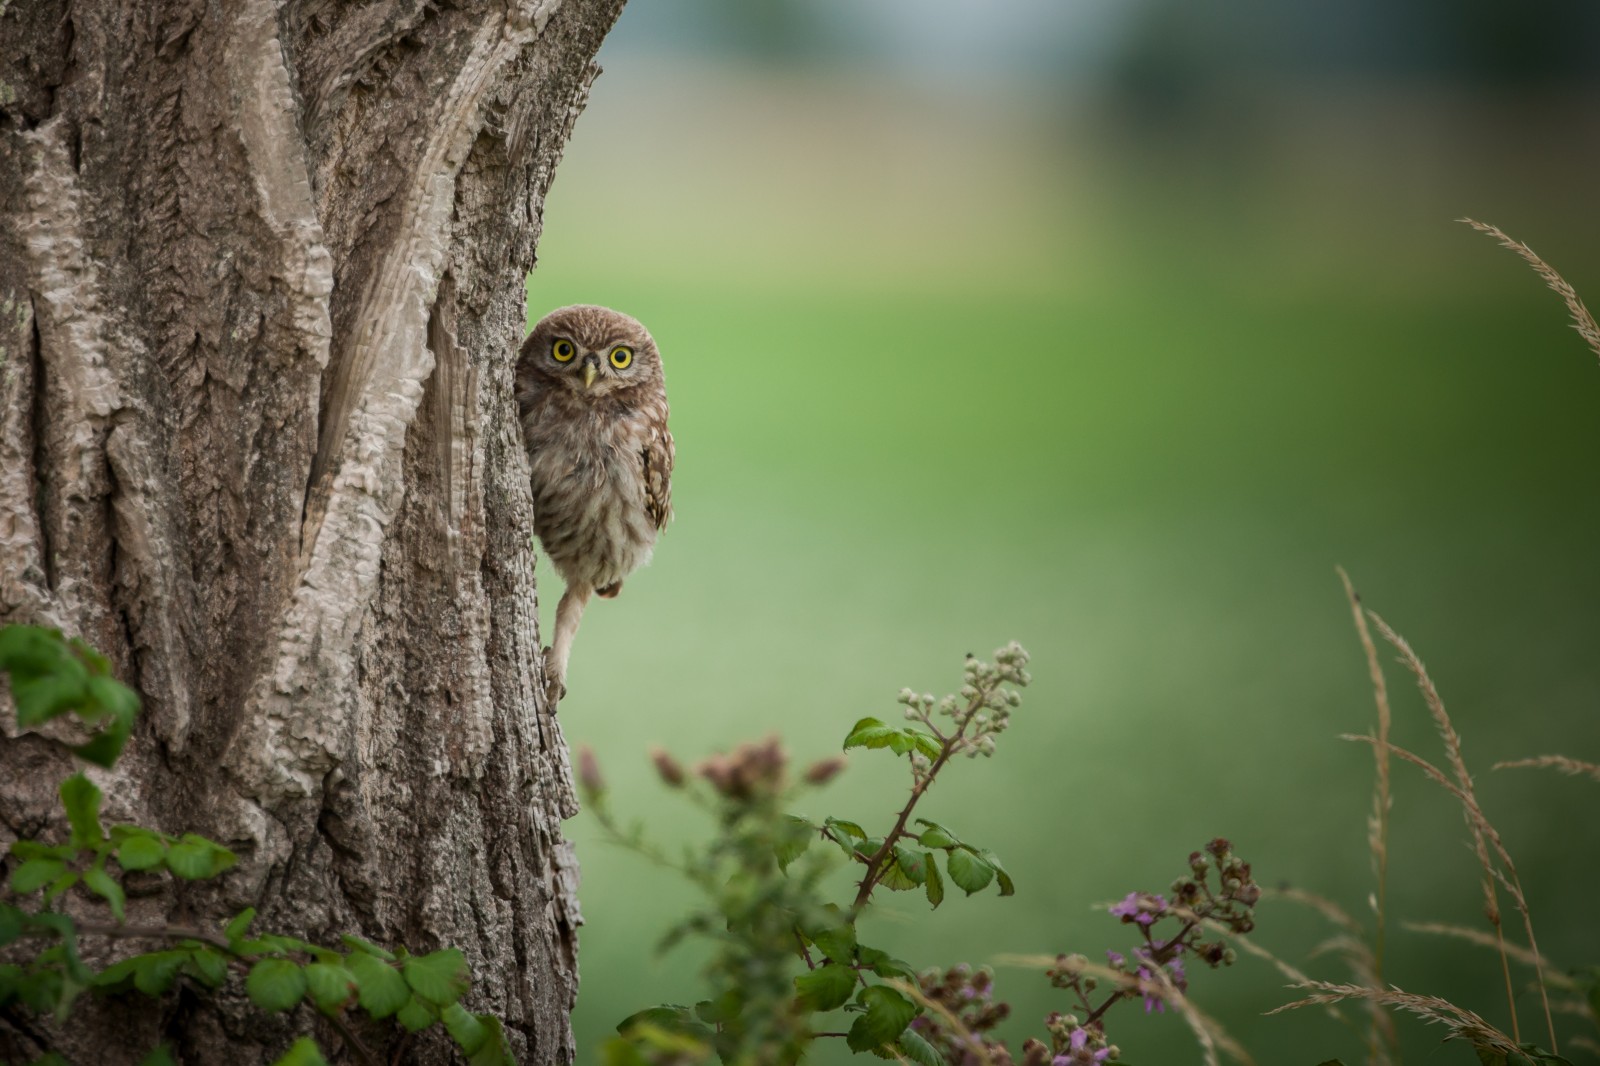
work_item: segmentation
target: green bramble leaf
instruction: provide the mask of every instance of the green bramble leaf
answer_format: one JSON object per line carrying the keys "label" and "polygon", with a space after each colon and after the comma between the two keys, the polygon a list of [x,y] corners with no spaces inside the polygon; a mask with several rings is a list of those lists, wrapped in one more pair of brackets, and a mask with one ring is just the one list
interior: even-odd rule
{"label": "green bramble leaf", "polygon": [[358,1000],[362,1008],[374,1017],[380,1019],[390,1016],[403,1007],[411,996],[411,991],[405,980],[393,966],[374,955],[361,951],[355,951],[348,957],[346,966],[359,984]]}
{"label": "green bramble leaf", "polygon": [[66,864],[59,859],[45,858],[33,858],[25,861],[13,871],[11,879],[11,889],[19,895],[28,895],[61,878],[66,871]]}
{"label": "green bramble leaf", "polygon": [[824,826],[831,829],[836,829],[845,835],[860,840],[867,839],[867,834],[861,826],[851,821],[830,817],[825,820]]}
{"label": "green bramble leaf", "polygon": [[880,977],[898,977],[909,980],[915,980],[916,976],[915,971],[906,963],[889,955],[881,950],[861,945],[858,949],[859,959],[862,966],[870,969]]}
{"label": "green bramble leaf", "polygon": [[321,1053],[319,1047],[311,1037],[301,1037],[293,1043],[286,1053],[274,1062],[272,1066],[328,1066],[327,1061]]}
{"label": "green bramble leaf", "polygon": [[413,995],[395,1015],[396,1021],[409,1032],[416,1032],[431,1025],[436,1019],[433,1009],[423,1000]]}
{"label": "green bramble leaf", "polygon": [[470,1053],[469,1066],[516,1066],[500,1019],[492,1014],[485,1013],[472,1015],[485,1031],[486,1036],[483,1042],[475,1052]]}
{"label": "green bramble leaf", "polygon": [[165,859],[166,846],[158,837],[130,835],[116,848],[116,859],[124,870],[145,870],[159,867]]}
{"label": "green bramble leaf", "polygon": [[264,959],[252,967],[246,979],[246,991],[252,1001],[260,1008],[270,1013],[286,1010],[294,1006],[304,995],[307,989],[307,979],[301,967],[289,959]]}
{"label": "green bramble leaf", "polygon": [[468,987],[467,967],[462,951],[448,947],[425,956],[407,958],[403,963],[402,970],[405,981],[417,995],[434,1004],[441,1005],[456,1002]]}
{"label": "green bramble leaf", "polygon": [[69,871],[58,878],[45,889],[44,897],[47,903],[53,900],[78,883],[81,877],[77,871]]}
{"label": "green bramble leaf", "polygon": [[71,826],[71,843],[80,847],[92,847],[100,843],[105,838],[98,814],[102,798],[101,790],[81,773],[76,773],[63,781],[58,789]]}
{"label": "green bramble leaf", "polygon": [[923,819],[917,819],[918,823],[922,824],[927,827],[918,838],[918,843],[927,848],[942,849],[948,849],[959,845],[959,840],[949,830],[942,826]]}
{"label": "green bramble leaf", "polygon": [[189,955],[187,951],[167,950],[135,956],[129,961],[133,963],[133,984],[140,992],[153,998],[161,996],[171,988]]}
{"label": "green bramble leaf", "polygon": [[744,1007],[744,997],[740,989],[732,988],[727,990],[713,1000],[701,1001],[695,1005],[694,1012],[699,1019],[713,1025],[732,1021],[740,1015]]}
{"label": "green bramble leaf", "polygon": [[322,1013],[331,1015],[336,1013],[355,999],[358,990],[356,978],[343,964],[316,962],[304,967],[307,987],[311,1000]]}
{"label": "green bramble leaf", "polygon": [[922,754],[931,761],[936,761],[943,753],[943,749],[939,742],[931,736],[920,731],[908,730],[912,738],[917,751]]}
{"label": "green bramble leaf", "polygon": [[926,896],[932,908],[936,909],[943,901],[945,892],[943,880],[936,862],[930,854],[926,866],[926,880],[924,885]]}
{"label": "green bramble leaf", "polygon": [[[886,744],[895,755],[903,755],[910,751],[916,746],[914,738],[909,731],[902,729],[896,729],[887,737]],[[876,746],[869,744],[866,746],[871,747]]]}
{"label": "green bramble leaf", "polygon": [[914,1030],[907,1028],[899,1037],[897,1045],[902,1055],[921,1066],[946,1066],[944,1057],[925,1039]]}
{"label": "green bramble leaf", "polygon": [[652,1026],[673,1033],[682,1034],[709,1041],[715,1034],[711,1028],[693,1017],[690,1007],[676,1004],[664,1004],[642,1010],[631,1015],[619,1022],[616,1028],[619,1035],[628,1036],[633,1029]]}
{"label": "green bramble leaf", "polygon": [[1005,871],[997,857],[992,851],[984,850],[979,852],[983,860],[994,870],[996,879],[999,886],[999,895],[1003,897],[1014,895],[1015,887],[1010,875]]}
{"label": "green bramble leaf", "polygon": [[856,971],[849,966],[837,963],[830,963],[799,975],[793,980],[802,1006],[811,1011],[826,1011],[836,1009],[850,1000],[856,985]]}
{"label": "green bramble leaf", "polygon": [[69,861],[77,857],[78,849],[70,844],[50,846],[45,845],[37,841],[28,839],[21,839],[14,842],[10,847],[11,854],[25,860],[38,858],[59,859]]}
{"label": "green bramble leaf", "polygon": [[228,979],[228,958],[214,947],[202,946],[191,950],[189,959],[184,966],[184,970],[205,986],[215,989],[222,986]]}
{"label": "green bramble leaf", "polygon": [[843,748],[847,751],[855,747],[880,748],[890,745],[892,738],[901,736],[904,731],[887,725],[878,719],[871,717],[861,719],[854,725],[844,741]]}
{"label": "green bramble leaf", "polygon": [[37,677],[57,670],[61,661],[69,657],[66,644],[58,630],[28,625],[9,625],[0,628],[0,669],[18,678]]}
{"label": "green bramble leaf", "polygon": [[224,929],[224,934],[231,947],[236,946],[245,936],[256,915],[255,908],[246,908],[228,922]]}
{"label": "green bramble leaf", "polygon": [[397,959],[394,954],[369,941],[357,936],[347,934],[340,937],[341,942],[348,948],[361,951],[387,961],[393,962]]}
{"label": "green bramble leaf", "polygon": [[16,720],[19,728],[27,728],[41,724],[85,702],[87,694],[86,683],[87,678],[81,665],[68,658],[62,661],[61,672],[28,678],[20,678],[13,674],[11,689],[16,708]]}
{"label": "green bramble leaf", "polygon": [[447,1006],[441,1011],[441,1019],[447,1031],[466,1055],[472,1055],[482,1047],[488,1038],[489,1034],[488,1030],[476,1016],[455,1003]]}
{"label": "green bramble leaf", "polygon": [[10,904],[0,903],[0,947],[4,947],[21,937],[25,923],[25,913],[18,908]]}
{"label": "green bramble leaf", "polygon": [[791,815],[786,815],[778,828],[777,837],[774,846],[775,857],[781,870],[787,871],[788,866],[802,855],[810,847],[816,827],[806,819]]}
{"label": "green bramble leaf", "polygon": [[897,844],[894,849],[895,864],[914,885],[920,885],[925,881],[927,868],[933,858],[928,853]]}
{"label": "green bramble leaf", "polygon": [[17,964],[3,963],[0,967],[0,1008],[4,1008],[19,998],[20,992],[28,978],[26,972]]}
{"label": "green bramble leaf", "polygon": [[231,851],[207,839],[191,833],[187,833],[168,849],[166,856],[166,865],[175,875],[186,880],[201,880],[213,877],[233,866],[238,859]]}
{"label": "green bramble leaf", "polygon": [[105,899],[118,922],[125,921],[124,907],[125,899],[123,888],[101,866],[94,866],[84,872],[83,881],[86,887],[91,891]]}
{"label": "green bramble leaf", "polygon": [[836,905],[830,904],[823,908],[820,917],[804,930],[806,938],[832,961],[847,964],[853,960],[857,943],[855,927],[845,917]]}
{"label": "green bramble leaf", "polygon": [[89,677],[85,685],[91,702],[101,711],[119,719],[132,720],[140,708],[140,699],[133,689],[104,674]]}
{"label": "green bramble leaf", "polygon": [[951,880],[969,896],[983,889],[994,879],[995,869],[983,859],[971,851],[964,848],[958,848],[948,853],[946,865]]}
{"label": "green bramble leaf", "polygon": [[897,1040],[920,1010],[914,1003],[896,990],[882,985],[872,985],[862,990],[855,998],[867,1009],[856,1018],[847,1035],[847,1045],[855,1052],[868,1051]]}

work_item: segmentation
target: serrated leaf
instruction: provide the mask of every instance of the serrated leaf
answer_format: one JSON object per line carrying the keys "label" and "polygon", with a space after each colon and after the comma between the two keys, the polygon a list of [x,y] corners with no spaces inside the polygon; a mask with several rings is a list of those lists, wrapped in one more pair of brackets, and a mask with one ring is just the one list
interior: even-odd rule
{"label": "serrated leaf", "polygon": [[948,853],[946,865],[951,880],[969,895],[981,890],[993,880],[995,875],[994,868],[982,858],[965,849],[959,848]]}
{"label": "serrated leaf", "polygon": [[182,838],[168,849],[166,856],[167,867],[178,877],[188,880],[201,880],[211,878],[233,866],[237,860],[233,853],[220,845],[194,834],[185,834]]}
{"label": "serrated leaf", "polygon": [[131,733],[132,720],[120,718],[114,718],[106,728],[97,733],[86,742],[70,749],[80,758],[103,768],[110,768],[116,763]]}
{"label": "serrated leaf", "polygon": [[27,859],[13,871],[11,878],[11,889],[19,895],[28,895],[61,878],[67,869],[65,863],[58,859],[44,858]]}
{"label": "serrated leaf", "polygon": [[256,915],[255,908],[246,908],[228,922],[224,929],[224,934],[230,945],[236,945],[247,933]]}
{"label": "serrated leaf", "polygon": [[4,903],[0,903],[0,947],[6,946],[19,938],[22,934],[25,922],[24,912],[14,906]]}
{"label": "serrated leaf", "polygon": [[936,761],[943,753],[943,748],[935,738],[919,731],[908,730],[918,751],[931,761]]}
{"label": "serrated leaf", "polygon": [[887,737],[887,745],[895,755],[903,755],[912,750],[916,745],[913,735],[908,731],[901,729],[897,729]]}
{"label": "serrated leaf", "polygon": [[[81,664],[65,658],[60,665],[60,671],[31,678],[12,677],[11,689],[16,708],[16,720],[19,728],[27,728],[44,723],[74,707],[81,705],[86,699],[85,678]],[[77,674],[72,673],[71,666],[77,666]]]}
{"label": "serrated leaf", "polygon": [[476,1016],[455,1003],[447,1006],[441,1011],[441,1019],[447,1031],[460,1047],[464,1053],[470,1056],[481,1048],[488,1036],[488,1030]]}
{"label": "serrated leaf", "polygon": [[8,625],[0,628],[0,668],[16,676],[30,677],[53,671],[67,655],[66,645],[58,630],[31,625]]}
{"label": "serrated leaf", "polygon": [[642,1010],[631,1015],[619,1022],[616,1028],[619,1035],[628,1035],[630,1030],[640,1026],[654,1026],[669,1032],[687,1035],[710,1041],[715,1032],[708,1026],[694,1018],[689,1007],[676,1004],[664,1004]]}
{"label": "serrated leaf", "polygon": [[357,996],[357,982],[353,974],[342,964],[317,962],[307,965],[304,970],[310,998],[319,1010],[326,1014],[334,1014],[347,1005]]}
{"label": "serrated leaf", "polygon": [[984,860],[993,868],[999,888],[999,895],[1003,897],[1014,895],[1015,887],[1010,875],[1005,871],[997,857],[992,851],[984,850],[979,853]]}
{"label": "serrated leaf", "polygon": [[875,974],[885,977],[899,977],[913,981],[916,975],[909,965],[881,950],[860,945],[858,952],[861,965],[872,970]]}
{"label": "serrated leaf", "polygon": [[781,870],[786,871],[789,865],[801,856],[810,847],[815,829],[809,820],[786,814],[778,829],[774,849],[775,857]]}
{"label": "serrated leaf", "polygon": [[207,946],[202,946],[191,950],[189,959],[184,968],[200,982],[210,988],[217,988],[226,982],[228,975],[228,958],[215,948]]}
{"label": "serrated leaf", "polygon": [[926,897],[935,910],[942,902],[945,894],[944,882],[937,863],[930,854],[927,864],[926,879],[924,886]]}
{"label": "serrated leaf", "polygon": [[499,1018],[491,1014],[481,1013],[473,1016],[483,1027],[487,1035],[483,1043],[476,1052],[472,1053],[469,1060],[469,1066],[517,1066],[505,1037],[503,1026]]}
{"label": "serrated leaf", "polygon": [[135,987],[146,996],[160,997],[172,986],[188,957],[188,951],[168,950],[136,956],[131,959]]}
{"label": "serrated leaf", "polygon": [[70,860],[76,857],[77,849],[71,845],[60,845],[48,846],[34,840],[22,839],[12,843],[9,850],[12,855],[25,860],[39,858]]}
{"label": "serrated leaf", "polygon": [[418,995],[438,1006],[456,1002],[468,987],[467,967],[462,951],[448,947],[424,956],[407,958],[403,963],[402,970],[405,980]]}
{"label": "serrated leaf", "polygon": [[64,779],[58,789],[71,826],[71,842],[80,847],[91,847],[100,843],[104,837],[98,814],[102,798],[101,790],[80,772]]}
{"label": "serrated leaf", "polygon": [[329,1066],[312,1037],[301,1037],[294,1042],[285,1054],[275,1061],[274,1066]]}
{"label": "serrated leaf", "polygon": [[149,836],[130,836],[117,847],[115,854],[118,862],[125,870],[145,870],[159,867],[164,860],[166,848],[160,840]]}
{"label": "serrated leaf", "polygon": [[941,826],[930,825],[917,838],[919,844],[924,847],[935,849],[948,849],[956,846],[960,842]]}
{"label": "serrated leaf", "polygon": [[123,888],[101,867],[95,865],[83,873],[83,882],[88,889],[106,900],[118,922],[125,921],[124,907],[125,899]]}
{"label": "serrated leaf", "polygon": [[727,990],[713,1000],[701,1001],[694,1006],[694,1013],[699,1019],[713,1025],[729,1022],[738,1017],[744,1008],[744,996],[738,988],[732,988]]}
{"label": "serrated leaf", "polygon": [[110,677],[101,675],[88,677],[86,684],[87,694],[93,703],[116,718],[131,720],[137,713],[140,707],[140,699],[135,691]]}
{"label": "serrated leaf", "polygon": [[387,961],[395,961],[395,955],[373,943],[357,936],[346,934],[340,937],[341,942],[347,947],[361,951]]}
{"label": "serrated leaf", "polygon": [[410,998],[411,991],[405,980],[393,966],[374,955],[357,950],[348,957],[346,965],[359,985],[358,1000],[362,1008],[375,1018],[386,1018],[401,1009]]}
{"label": "serrated leaf", "polygon": [[867,834],[861,826],[851,821],[830,817],[825,820],[824,825],[839,830],[844,834],[862,840],[866,839]]}
{"label": "serrated leaf", "polygon": [[396,1021],[409,1032],[416,1032],[431,1025],[436,1019],[433,1009],[424,1001],[413,995],[395,1015]]}
{"label": "serrated leaf", "polygon": [[921,885],[926,879],[928,865],[932,862],[932,858],[928,853],[897,844],[893,850],[896,865],[914,885]]}
{"label": "serrated leaf", "polygon": [[829,904],[823,911],[822,917],[805,930],[806,937],[832,961],[847,964],[853,961],[857,941],[854,926],[847,920],[835,905]]}
{"label": "serrated leaf", "polygon": [[858,721],[847,736],[843,745],[844,750],[849,750],[855,747],[881,748],[891,744],[891,738],[902,736],[904,731],[886,725],[876,718],[868,717]]}
{"label": "serrated leaf", "polygon": [[895,1041],[919,1012],[919,1008],[910,1000],[894,989],[881,985],[872,985],[862,990],[856,999],[867,1009],[856,1018],[847,1035],[847,1045],[855,1052],[867,1051]]}
{"label": "serrated leaf", "polygon": [[287,959],[266,959],[256,963],[251,969],[246,980],[246,992],[254,1003],[263,1010],[273,1012],[286,1010],[298,1003],[307,990],[307,979],[301,966]]}
{"label": "serrated leaf", "polygon": [[44,899],[48,903],[78,883],[82,876],[77,871],[69,871],[53,881],[45,890]]}
{"label": "serrated leaf", "polygon": [[795,977],[794,982],[801,1004],[810,1011],[826,1011],[836,1009],[850,1000],[856,984],[856,973],[851,967],[837,963],[830,963]]}
{"label": "serrated leaf", "polygon": [[914,1030],[907,1028],[899,1037],[897,1043],[899,1049],[906,1058],[923,1066],[946,1066],[944,1057],[925,1039]]}

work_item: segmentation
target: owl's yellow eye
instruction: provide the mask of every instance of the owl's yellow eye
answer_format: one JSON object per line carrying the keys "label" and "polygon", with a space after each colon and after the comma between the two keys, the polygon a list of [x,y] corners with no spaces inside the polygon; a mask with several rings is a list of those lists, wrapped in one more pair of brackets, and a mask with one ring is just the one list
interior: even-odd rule
{"label": "owl's yellow eye", "polygon": [[575,345],[569,340],[562,338],[555,341],[551,349],[553,358],[557,361],[563,363],[571,361],[576,353]]}
{"label": "owl's yellow eye", "polygon": [[610,362],[616,369],[621,370],[625,369],[631,364],[633,357],[633,350],[625,346],[617,346],[610,353]]}

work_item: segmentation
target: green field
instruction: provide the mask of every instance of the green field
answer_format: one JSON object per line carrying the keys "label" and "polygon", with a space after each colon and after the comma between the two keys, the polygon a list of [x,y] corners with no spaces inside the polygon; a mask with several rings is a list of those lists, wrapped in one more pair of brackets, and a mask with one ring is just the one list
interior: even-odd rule
{"label": "green field", "polygon": [[[687,83],[648,70],[602,80],[552,189],[529,313],[572,302],[606,302],[645,320],[663,348],[678,448],[674,525],[621,598],[592,606],[576,646],[562,721],[569,742],[595,747],[623,814],[645,814],[666,840],[690,840],[704,828],[649,772],[646,747],[660,742],[687,760],[776,730],[801,760],[831,752],[859,716],[893,716],[900,685],[942,693],[957,685],[960,657],[1017,638],[1031,650],[1036,681],[994,760],[958,764],[926,802],[926,813],[999,852],[1020,887],[1015,898],[951,898],[930,917],[921,898],[893,897],[869,922],[873,937],[917,965],[1129,946],[1121,926],[1091,906],[1138,888],[1164,890],[1195,846],[1227,835],[1265,883],[1314,888],[1366,916],[1371,753],[1336,738],[1374,720],[1365,667],[1334,570],[1338,564],[1426,659],[1462,731],[1483,798],[1522,869],[1542,947],[1564,965],[1600,963],[1592,884],[1600,869],[1600,796],[1594,783],[1530,771],[1488,772],[1493,760],[1555,751],[1600,760],[1600,551],[1600,367],[1565,325],[1562,307],[1515,258],[1450,219],[1482,213],[1524,237],[1590,292],[1600,293],[1592,214],[1577,214],[1576,163],[1552,147],[1526,171],[1480,155],[1474,129],[1394,155],[1407,132],[1397,119],[1353,149],[1348,126],[1239,150],[1131,137],[1052,113],[933,105],[885,90],[720,73]],[[1510,1025],[1493,955],[1397,928],[1402,920],[1482,924],[1476,866],[1453,802],[1400,767],[1393,829],[1391,982],[1448,997]],[[691,898],[666,875],[605,844],[584,815],[568,824],[583,863],[582,988],[576,1021],[582,1061],[622,1016],[657,1001],[693,1001],[694,952],[657,957],[652,943]],[[1292,995],[1267,967],[1246,959],[1233,972],[1194,974],[1191,995],[1266,1062],[1358,1061],[1360,1042],[1323,1015],[1261,1017]],[[807,811],[887,826],[902,786],[870,771],[887,752],[868,752]],[[1111,1019],[1126,1058],[1139,1063],[1199,1061],[1179,1019],[1132,1017]],[[1285,904],[1262,904],[1257,940],[1295,963],[1332,930]],[[1000,970],[1018,1044],[1055,1003],[1041,974]],[[1397,742],[1437,757],[1427,713],[1396,667]],[[1412,1061],[1471,1061],[1467,1048],[1434,1052],[1440,1032],[1401,1020]],[[1523,997],[1524,1036],[1537,1036],[1535,1000]],[[560,580],[540,571],[546,620]]]}

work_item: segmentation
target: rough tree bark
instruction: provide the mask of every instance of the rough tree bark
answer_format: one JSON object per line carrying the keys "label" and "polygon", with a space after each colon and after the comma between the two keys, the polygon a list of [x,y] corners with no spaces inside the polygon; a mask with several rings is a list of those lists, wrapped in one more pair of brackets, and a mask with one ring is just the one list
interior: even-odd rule
{"label": "rough tree bark", "polygon": [[[254,905],[262,926],[324,942],[344,931],[422,951],[453,944],[467,952],[475,982],[469,1005],[501,1014],[525,1063],[571,1061],[569,1014],[576,990],[576,867],[559,825],[576,811],[564,742],[542,695],[527,468],[517,435],[511,377],[545,191],[596,70],[592,59],[625,0],[0,0],[0,621],[52,624],[101,648],[146,701],[138,732],[121,764],[100,778],[111,819],[203,833],[230,845],[242,861],[217,884],[132,900],[138,921],[209,921]],[[87,1003],[53,1038],[74,1062],[127,1062],[165,1038],[187,1063],[264,1063],[313,1022],[306,1012],[267,1018],[235,998],[179,994],[152,1008]],[[70,770],[60,741],[33,733],[0,737],[0,843],[49,833],[60,817],[53,787]],[[0,1018],[0,1059],[38,1053],[27,1031]],[[450,1061],[443,1045],[420,1041],[402,1051],[405,1061]]]}

